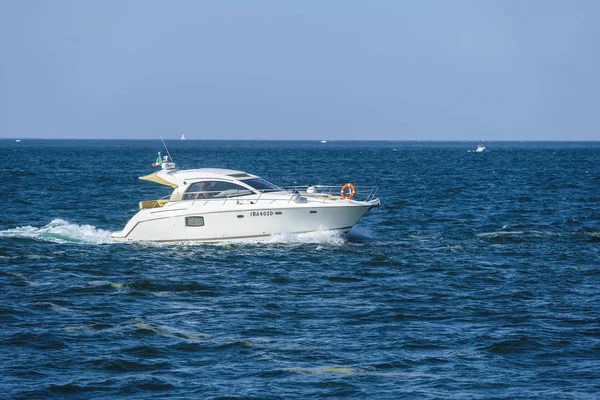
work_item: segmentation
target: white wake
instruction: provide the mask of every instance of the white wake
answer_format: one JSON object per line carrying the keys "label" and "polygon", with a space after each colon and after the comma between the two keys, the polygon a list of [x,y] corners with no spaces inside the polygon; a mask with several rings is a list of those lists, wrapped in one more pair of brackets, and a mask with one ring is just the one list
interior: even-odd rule
{"label": "white wake", "polygon": [[[111,232],[87,224],[81,225],[71,223],[62,219],[55,219],[43,227],[24,226],[0,231],[0,238],[18,238],[57,243],[77,243],[98,244],[115,243],[111,238]],[[305,233],[288,233],[276,234],[265,238],[255,239],[244,239],[232,241],[226,240],[210,243],[214,245],[249,244],[311,244],[334,245],[344,245],[347,241],[346,235],[338,231],[329,231],[325,230]],[[157,246],[182,245],[205,245],[209,243],[190,241],[184,241],[175,243],[140,242],[146,245]]]}
{"label": "white wake", "polygon": [[305,233],[299,233],[295,234],[291,233],[276,234],[271,236],[263,242],[270,243],[315,244],[340,245],[346,243],[346,240],[343,233],[336,231],[317,231]]}
{"label": "white wake", "polygon": [[48,224],[42,227],[26,226],[0,231],[0,238],[21,238],[58,243],[84,243],[97,244],[112,243],[111,235],[111,231],[102,230],[90,225],[81,225],[73,224],[61,219],[54,219]]}
{"label": "white wake", "polygon": [[348,242],[344,234],[338,231],[324,230],[322,231],[318,231],[303,233],[285,233],[275,234],[267,237],[259,238],[238,239],[230,241],[225,240],[223,241],[209,243],[193,242],[185,242],[185,244],[207,244],[226,247],[238,245],[253,245],[288,244],[294,245],[299,244],[343,245]]}

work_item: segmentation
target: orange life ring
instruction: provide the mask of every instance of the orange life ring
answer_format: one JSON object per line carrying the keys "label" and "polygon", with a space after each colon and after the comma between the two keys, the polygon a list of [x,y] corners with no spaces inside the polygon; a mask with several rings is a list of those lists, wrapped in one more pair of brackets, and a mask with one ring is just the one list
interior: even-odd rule
{"label": "orange life ring", "polygon": [[[356,192],[356,186],[351,183],[346,183],[342,188],[341,193],[341,197],[349,200],[353,198],[355,196]],[[350,189],[350,192],[347,196],[346,193],[346,189]]]}

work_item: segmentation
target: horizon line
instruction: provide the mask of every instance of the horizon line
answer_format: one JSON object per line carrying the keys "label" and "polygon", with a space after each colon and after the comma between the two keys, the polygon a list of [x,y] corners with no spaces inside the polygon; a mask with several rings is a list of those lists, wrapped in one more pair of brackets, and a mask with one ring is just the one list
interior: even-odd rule
{"label": "horizon line", "polygon": [[[183,140],[175,138],[164,138],[164,140],[177,141],[259,141],[286,142],[319,142],[326,140],[327,143],[332,142],[600,142],[600,140],[588,139],[572,139],[568,140],[556,139],[483,139],[480,140],[476,139],[321,139],[230,139],[215,139],[211,138],[195,139],[187,139]],[[160,140],[160,137],[155,139],[153,138],[84,138],[59,137],[53,138],[29,137],[31,138],[7,137],[9,138],[0,138],[0,141],[11,140],[85,140],[108,141],[149,141]]]}

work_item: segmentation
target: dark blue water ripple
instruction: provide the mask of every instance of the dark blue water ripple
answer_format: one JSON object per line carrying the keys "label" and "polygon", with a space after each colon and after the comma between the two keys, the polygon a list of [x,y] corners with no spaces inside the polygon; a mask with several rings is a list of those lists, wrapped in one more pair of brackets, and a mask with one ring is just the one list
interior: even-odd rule
{"label": "dark blue water ripple", "polygon": [[114,244],[109,233],[120,229],[135,212],[139,200],[166,196],[166,190],[136,178],[149,172],[159,141],[25,141],[19,144],[3,141],[0,148],[5,155],[3,209],[0,215],[0,370],[0,392],[7,398],[291,398],[345,397],[350,398],[595,398],[600,390],[600,168],[599,143],[487,143],[488,153],[471,153],[478,143],[331,142],[325,145],[302,142],[173,142],[170,151],[183,167],[213,166],[248,170],[281,184],[378,184],[383,207],[369,214],[346,237],[326,233],[281,236],[266,243],[216,244]]}

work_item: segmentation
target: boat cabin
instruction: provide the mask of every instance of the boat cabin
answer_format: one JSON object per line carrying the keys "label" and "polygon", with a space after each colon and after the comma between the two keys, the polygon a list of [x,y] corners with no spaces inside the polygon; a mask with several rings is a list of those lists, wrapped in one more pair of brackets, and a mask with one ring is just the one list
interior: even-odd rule
{"label": "boat cabin", "polygon": [[148,208],[161,207],[168,202],[204,199],[213,199],[237,197],[270,192],[279,192],[285,190],[257,176],[240,171],[223,169],[204,168],[191,170],[162,170],[139,178],[174,187],[174,190],[168,201],[164,200],[140,202],[140,208]]}

